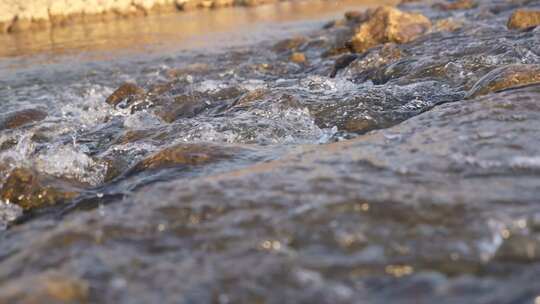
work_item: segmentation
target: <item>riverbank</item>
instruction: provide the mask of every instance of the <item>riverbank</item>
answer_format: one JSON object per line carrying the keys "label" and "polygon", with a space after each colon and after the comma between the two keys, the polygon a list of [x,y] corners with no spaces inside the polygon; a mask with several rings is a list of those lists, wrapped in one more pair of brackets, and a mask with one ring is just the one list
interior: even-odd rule
{"label": "riverbank", "polygon": [[[138,17],[187,11],[195,9],[209,9],[234,6],[253,6],[275,2],[279,0],[33,0],[29,1],[15,0],[0,0],[0,34],[42,30],[52,27],[62,27],[77,24],[82,24],[100,22],[106,22],[133,17]],[[358,3],[367,3],[376,1],[360,1]]]}
{"label": "riverbank", "polygon": [[236,5],[254,5],[263,1],[235,0],[206,0],[202,1],[196,0],[122,0],[118,1],[112,0],[34,0],[30,1],[2,0],[0,4],[0,33],[7,33],[41,29],[53,26],[63,26],[75,23],[80,23],[100,21],[106,21],[118,18],[125,18],[135,16],[144,16],[153,13],[171,12],[199,7],[214,7]]}

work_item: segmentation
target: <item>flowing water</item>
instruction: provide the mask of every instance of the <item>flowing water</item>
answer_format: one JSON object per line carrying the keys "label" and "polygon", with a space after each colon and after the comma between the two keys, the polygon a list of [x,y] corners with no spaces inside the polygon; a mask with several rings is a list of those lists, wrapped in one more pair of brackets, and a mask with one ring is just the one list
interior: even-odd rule
{"label": "flowing water", "polygon": [[[422,12],[436,24],[431,31],[411,43],[379,45],[363,54],[351,54],[344,49],[355,21],[326,23],[343,17],[343,12],[381,2],[291,2],[246,9],[236,8],[160,16],[102,24],[76,26],[44,32],[0,36],[0,98],[3,108],[0,120],[0,165],[3,200],[0,204],[0,303],[68,302],[99,303],[540,303],[540,108],[540,28],[519,31],[506,29],[507,18],[518,7],[540,8],[540,1],[481,1],[472,9],[449,11],[414,3],[401,7]],[[505,75],[520,75],[512,86],[502,85]],[[444,24],[457,25],[450,31]]]}

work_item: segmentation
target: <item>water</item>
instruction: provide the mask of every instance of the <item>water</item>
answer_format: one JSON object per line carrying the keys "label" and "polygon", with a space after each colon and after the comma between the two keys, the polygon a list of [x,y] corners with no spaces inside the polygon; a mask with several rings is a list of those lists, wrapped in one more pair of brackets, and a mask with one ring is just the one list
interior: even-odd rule
{"label": "water", "polygon": [[[119,303],[535,303],[540,302],[540,286],[535,282],[540,272],[539,84],[523,84],[492,93],[495,82],[482,77],[500,67],[516,67],[534,76],[540,63],[538,29],[520,32],[506,30],[505,23],[515,6],[504,2],[480,1],[477,9],[449,12],[411,3],[435,22],[451,16],[463,22],[456,32],[434,30],[410,44],[379,46],[335,69],[335,52],[351,32],[347,26],[322,27],[325,23],[351,7],[352,3],[283,4],[239,11],[234,23],[225,12],[195,12],[185,16],[167,15],[159,35],[144,33],[139,37],[103,33],[104,39],[66,39],[59,49],[49,42],[4,50],[1,64],[0,97],[4,110],[0,122],[0,154],[4,200],[0,204],[0,302],[57,301]],[[180,35],[176,28],[195,17],[222,19],[232,27],[201,36],[197,29]],[[125,82],[136,84],[133,96],[115,106],[104,101]],[[30,119],[25,124],[8,118],[23,110]],[[292,52],[303,52],[307,62],[295,63],[289,58]],[[488,94],[473,97],[479,85],[486,88]],[[141,42],[136,49],[124,49],[134,40]],[[125,21],[154,24],[154,19]],[[0,38],[24,41],[25,36]],[[526,5],[540,7],[534,0]]]}

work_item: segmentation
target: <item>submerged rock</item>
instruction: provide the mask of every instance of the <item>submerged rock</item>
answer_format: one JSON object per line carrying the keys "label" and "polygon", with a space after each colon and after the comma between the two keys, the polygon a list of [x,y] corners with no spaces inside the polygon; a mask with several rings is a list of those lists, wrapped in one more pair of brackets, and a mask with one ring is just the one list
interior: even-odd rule
{"label": "submerged rock", "polygon": [[276,52],[283,52],[292,50],[296,50],[301,46],[308,41],[306,37],[298,36],[300,37],[296,37],[283,40],[277,43],[273,46],[273,50]]}
{"label": "submerged rock", "polygon": [[473,0],[456,0],[452,2],[438,3],[434,5],[435,8],[443,10],[461,10],[470,9],[476,7],[477,3]]}
{"label": "submerged rock", "polygon": [[459,20],[454,18],[447,18],[445,19],[439,20],[435,23],[434,27],[434,31],[446,31],[450,32],[455,31],[461,28],[464,24],[463,20]]}
{"label": "submerged rock", "polygon": [[180,118],[190,118],[195,116],[203,111],[209,107],[209,104],[203,100],[203,94],[190,94],[188,95],[184,95],[176,96],[173,101],[162,106],[155,110],[155,114],[159,117],[164,121],[170,123]]}
{"label": "submerged rock", "polygon": [[78,278],[55,271],[51,271],[39,274],[30,274],[8,282],[0,286],[0,303],[21,304],[56,303],[87,303],[89,291],[89,287],[87,282]]}
{"label": "submerged rock", "polygon": [[508,21],[507,25],[509,29],[526,29],[540,25],[540,10],[532,10],[518,9],[512,14]]}
{"label": "submerged rock", "polygon": [[43,175],[31,170],[22,168],[18,168],[11,171],[8,175],[0,191],[0,198],[5,201],[18,205],[26,210],[53,205],[73,198],[77,196],[80,190],[70,183],[51,176]]}
{"label": "submerged rock", "polygon": [[428,18],[421,14],[403,12],[395,8],[387,6],[383,6],[376,9],[370,16],[367,21],[361,24],[356,30],[351,42],[352,49],[356,52],[363,52],[376,45],[388,42],[402,43],[406,43],[411,41],[423,34],[431,28],[431,22]]}
{"label": "submerged rock", "polygon": [[500,261],[511,262],[526,263],[535,262],[540,260],[540,238],[536,235],[521,235],[517,234],[508,236],[497,250],[495,258]]}
{"label": "submerged rock", "polygon": [[25,125],[43,120],[48,116],[47,112],[43,111],[39,109],[26,109],[24,110],[20,110],[8,113],[0,117],[0,130],[10,129],[14,129]]}
{"label": "submerged rock", "polygon": [[293,62],[298,64],[302,64],[306,62],[307,60],[305,54],[300,52],[293,52],[289,58],[289,60]]}
{"label": "submerged rock", "polygon": [[488,73],[477,82],[468,93],[469,98],[487,94],[498,91],[518,86],[540,82],[540,65],[536,64],[517,64],[500,67]]}
{"label": "submerged rock", "polygon": [[124,101],[128,105],[137,100],[144,98],[145,92],[143,89],[132,83],[124,83],[117,89],[107,98],[105,102],[115,107]]}
{"label": "submerged rock", "polygon": [[204,143],[187,143],[183,144],[179,144],[162,150],[144,159],[135,165],[130,171],[130,173],[134,173],[146,170],[151,170],[160,169],[178,166],[188,166],[203,165],[230,158],[239,153],[242,149],[235,147],[230,147]]}

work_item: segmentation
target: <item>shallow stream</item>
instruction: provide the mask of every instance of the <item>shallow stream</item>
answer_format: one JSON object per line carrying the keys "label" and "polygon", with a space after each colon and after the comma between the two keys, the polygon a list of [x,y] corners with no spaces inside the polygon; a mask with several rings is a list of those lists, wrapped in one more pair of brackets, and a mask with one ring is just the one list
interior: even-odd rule
{"label": "shallow stream", "polygon": [[[478,1],[474,8],[449,10],[412,2],[399,9],[420,11],[434,23],[430,31],[410,43],[380,45],[361,54],[352,54],[346,47],[356,20],[342,20],[344,11],[364,9],[377,3],[305,1],[150,17],[107,24],[83,25],[44,32],[0,36],[0,87],[0,164],[3,200],[0,205],[0,303],[37,303],[44,298],[63,303],[540,303],[540,37],[540,27],[520,31],[507,29],[506,21],[516,8],[540,9],[540,1]],[[518,75],[507,86],[508,75]]]}

